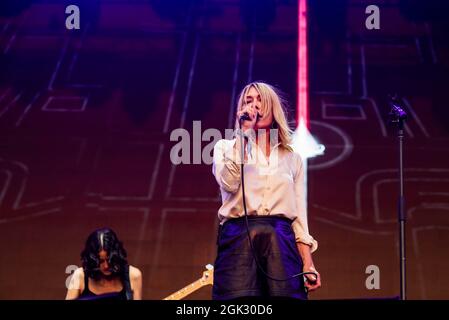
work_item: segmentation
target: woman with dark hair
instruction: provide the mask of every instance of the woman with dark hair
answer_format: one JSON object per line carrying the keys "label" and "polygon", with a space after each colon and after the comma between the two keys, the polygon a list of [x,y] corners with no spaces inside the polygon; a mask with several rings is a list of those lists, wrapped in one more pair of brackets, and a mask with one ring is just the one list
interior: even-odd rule
{"label": "woman with dark hair", "polygon": [[78,268],[74,273],[71,279],[65,300],[74,299],[82,300],[105,299],[130,300],[140,300],[142,297],[142,275],[139,269],[128,264],[126,251],[114,231],[108,228],[102,228],[95,231],[88,236],[85,247],[81,254],[82,268]]}

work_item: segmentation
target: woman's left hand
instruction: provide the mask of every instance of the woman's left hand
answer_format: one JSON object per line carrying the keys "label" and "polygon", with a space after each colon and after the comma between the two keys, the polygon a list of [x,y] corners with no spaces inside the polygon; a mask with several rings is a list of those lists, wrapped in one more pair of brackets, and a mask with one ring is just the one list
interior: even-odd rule
{"label": "woman's left hand", "polygon": [[312,272],[316,274],[308,274],[304,275],[305,279],[305,288],[306,286],[308,292],[314,291],[321,287],[321,277],[319,273],[312,264],[311,266],[304,266],[303,271],[304,272]]}
{"label": "woman's left hand", "polygon": [[315,268],[312,257],[311,250],[310,246],[300,242],[297,242],[297,248],[301,257],[303,264],[303,272],[313,272],[316,274],[308,274],[304,275],[305,285],[308,292],[316,290],[321,287],[321,277],[319,273]]}

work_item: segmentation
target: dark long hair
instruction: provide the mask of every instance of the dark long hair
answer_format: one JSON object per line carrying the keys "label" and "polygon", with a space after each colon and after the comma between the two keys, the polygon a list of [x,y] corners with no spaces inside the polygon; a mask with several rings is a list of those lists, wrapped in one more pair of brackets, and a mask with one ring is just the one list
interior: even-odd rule
{"label": "dark long hair", "polygon": [[99,252],[102,250],[106,251],[108,255],[108,262],[112,276],[119,276],[122,280],[126,281],[129,276],[129,267],[127,259],[127,253],[123,246],[123,244],[118,238],[115,232],[109,228],[102,228],[96,230],[89,235],[86,241],[84,250],[81,253],[81,258],[84,271],[87,276],[95,280],[97,280],[103,276],[100,270],[100,265]]}

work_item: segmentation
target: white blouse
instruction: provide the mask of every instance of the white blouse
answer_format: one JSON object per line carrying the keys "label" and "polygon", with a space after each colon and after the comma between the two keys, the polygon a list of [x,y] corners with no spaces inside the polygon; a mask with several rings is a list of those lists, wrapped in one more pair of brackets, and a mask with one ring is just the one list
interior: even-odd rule
{"label": "white blouse", "polygon": [[[317,241],[309,234],[306,209],[305,194],[304,168],[300,155],[281,148],[279,143],[273,146],[268,159],[258,145],[249,139],[246,152],[248,156],[244,166],[245,191],[247,210],[248,215],[282,215],[292,220],[292,227],[295,234],[296,242],[301,242],[311,246],[311,253],[319,247]],[[241,169],[240,165],[242,159],[240,150],[234,150],[236,139],[229,140],[223,139],[217,142],[214,147],[213,164],[212,170],[221,191],[222,205],[219,210],[218,215],[221,224],[230,219],[244,216],[240,173]]]}

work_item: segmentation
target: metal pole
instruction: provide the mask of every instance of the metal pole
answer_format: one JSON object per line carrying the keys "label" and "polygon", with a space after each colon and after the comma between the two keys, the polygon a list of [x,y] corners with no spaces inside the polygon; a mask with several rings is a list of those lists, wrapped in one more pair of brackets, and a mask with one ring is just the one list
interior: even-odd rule
{"label": "metal pole", "polygon": [[403,163],[403,140],[404,134],[403,125],[403,121],[399,121],[398,137],[399,143],[399,183],[400,191],[398,205],[398,213],[400,242],[399,246],[400,262],[400,300],[406,300],[406,255],[405,228],[406,220],[405,209],[404,186]]}
{"label": "metal pole", "polygon": [[395,95],[389,97],[389,102],[391,109],[389,116],[389,122],[393,124],[397,125],[397,131],[399,146],[399,187],[398,208],[399,236],[399,245],[400,267],[400,300],[406,300],[406,243],[405,239],[406,223],[404,187],[403,152],[404,128],[404,123],[407,118],[407,113],[402,109],[403,102],[396,93]]}

